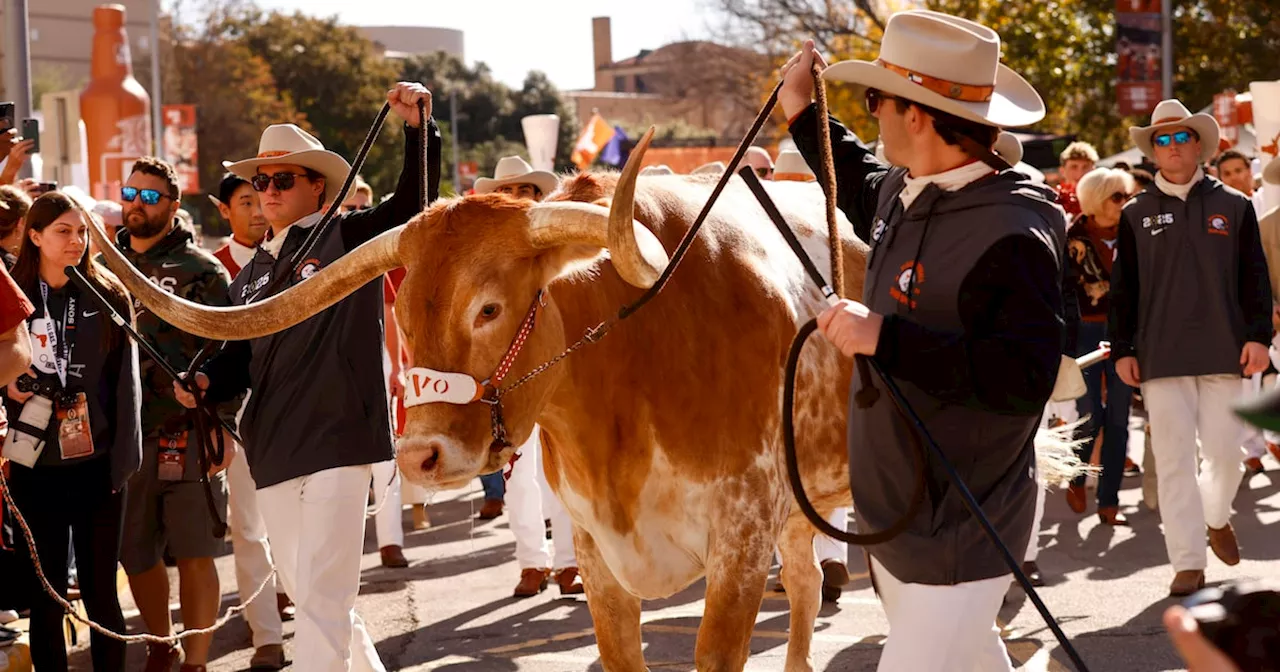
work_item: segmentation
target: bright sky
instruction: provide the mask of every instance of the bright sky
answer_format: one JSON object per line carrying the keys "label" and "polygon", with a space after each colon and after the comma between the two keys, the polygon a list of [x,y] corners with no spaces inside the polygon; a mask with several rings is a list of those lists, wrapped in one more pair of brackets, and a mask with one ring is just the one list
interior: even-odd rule
{"label": "bright sky", "polygon": [[652,49],[674,41],[707,37],[716,17],[707,8],[706,0],[480,0],[453,2],[436,0],[258,0],[258,4],[266,9],[295,10],[318,16],[338,15],[341,21],[353,25],[415,25],[462,29],[467,63],[484,61],[498,80],[518,88],[529,70],[542,70],[562,90],[593,88],[594,84],[591,21],[594,16],[611,16],[613,60],[620,60],[634,55],[644,48]]}

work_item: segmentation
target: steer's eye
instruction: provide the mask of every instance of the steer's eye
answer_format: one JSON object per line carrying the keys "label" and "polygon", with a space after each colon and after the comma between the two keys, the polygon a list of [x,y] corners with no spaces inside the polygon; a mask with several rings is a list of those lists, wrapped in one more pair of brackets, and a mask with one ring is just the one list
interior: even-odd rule
{"label": "steer's eye", "polygon": [[496,318],[501,312],[501,308],[498,304],[493,303],[482,306],[477,321],[479,323],[486,321],[490,321]]}

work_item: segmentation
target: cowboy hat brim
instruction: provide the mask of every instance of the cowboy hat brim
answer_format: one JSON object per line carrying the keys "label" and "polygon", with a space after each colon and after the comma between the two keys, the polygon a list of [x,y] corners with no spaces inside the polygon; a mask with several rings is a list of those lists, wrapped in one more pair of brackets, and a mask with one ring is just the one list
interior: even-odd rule
{"label": "cowboy hat brim", "polygon": [[832,64],[823,71],[824,80],[852,83],[863,89],[872,88],[942,111],[973,122],[1000,127],[1016,127],[1034,124],[1045,117],[1044,102],[1032,86],[1018,74],[1001,63],[998,67],[996,80],[991,99],[985,102],[966,102],[943,96],[873,62],[850,60]]}
{"label": "cowboy hat brim", "polygon": [[485,194],[493,192],[501,187],[514,184],[530,184],[538,188],[544,196],[549,195],[558,185],[558,178],[551,172],[535,170],[531,172],[506,178],[499,179],[483,177],[476,180],[473,191],[477,194]]}
{"label": "cowboy hat brim", "polygon": [[1280,185],[1280,157],[1268,161],[1262,172],[1262,178],[1265,183]]}
{"label": "cowboy hat brim", "polygon": [[247,159],[226,165],[227,170],[247,181],[251,181],[260,165],[295,165],[314,170],[325,177],[325,187],[324,200],[326,204],[338,194],[351,169],[350,165],[339,155],[331,151],[311,149],[297,152],[280,154],[276,156]]}
{"label": "cowboy hat brim", "polygon": [[1132,141],[1148,159],[1155,160],[1152,141],[1155,134],[1162,129],[1177,127],[1187,127],[1195,131],[1199,136],[1201,147],[1200,162],[1207,162],[1218,153],[1220,132],[1216,120],[1210,115],[1199,113],[1184,118],[1144,127],[1129,127],[1129,133]]}

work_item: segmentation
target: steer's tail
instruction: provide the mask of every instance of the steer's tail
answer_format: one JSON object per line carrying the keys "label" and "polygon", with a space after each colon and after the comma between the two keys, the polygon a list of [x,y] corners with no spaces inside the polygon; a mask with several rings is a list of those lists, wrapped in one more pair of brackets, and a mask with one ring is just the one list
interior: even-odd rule
{"label": "steer's tail", "polygon": [[1075,431],[1084,421],[1073,423],[1052,428],[1040,428],[1035,436],[1034,445],[1036,456],[1037,479],[1042,487],[1054,486],[1067,482],[1084,473],[1096,472],[1097,468],[1082,462],[1076,454],[1077,447],[1086,441],[1075,437]]}

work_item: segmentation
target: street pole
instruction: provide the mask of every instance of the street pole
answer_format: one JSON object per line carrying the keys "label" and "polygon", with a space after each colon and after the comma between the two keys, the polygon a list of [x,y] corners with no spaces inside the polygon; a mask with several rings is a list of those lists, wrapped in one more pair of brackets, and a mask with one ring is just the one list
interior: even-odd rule
{"label": "street pole", "polygon": [[1173,5],[1172,0],[1162,0],[1161,6],[1162,34],[1162,69],[1163,73],[1162,90],[1162,99],[1174,99],[1173,82],[1173,62]]}
{"label": "street pole", "polygon": [[161,108],[161,80],[159,51],[160,47],[159,32],[159,21],[161,0],[152,0],[152,10],[150,26],[150,41],[152,124],[153,155],[163,159],[163,131]]}
{"label": "street pole", "polygon": [[456,91],[451,94],[450,99],[451,143],[453,163],[453,170],[452,175],[454,190],[455,194],[461,195],[462,191],[461,189],[459,165],[460,160],[458,134],[459,136],[459,129],[457,105],[457,96]]}
{"label": "street pole", "polygon": [[[20,129],[21,120],[32,117],[32,107],[30,81],[30,65],[28,15],[27,0],[8,0],[5,8],[10,18],[9,22],[10,30],[5,42],[12,46],[7,55],[6,64],[7,94],[15,104],[15,125]],[[32,161],[27,161],[19,171],[19,178],[33,177]]]}

